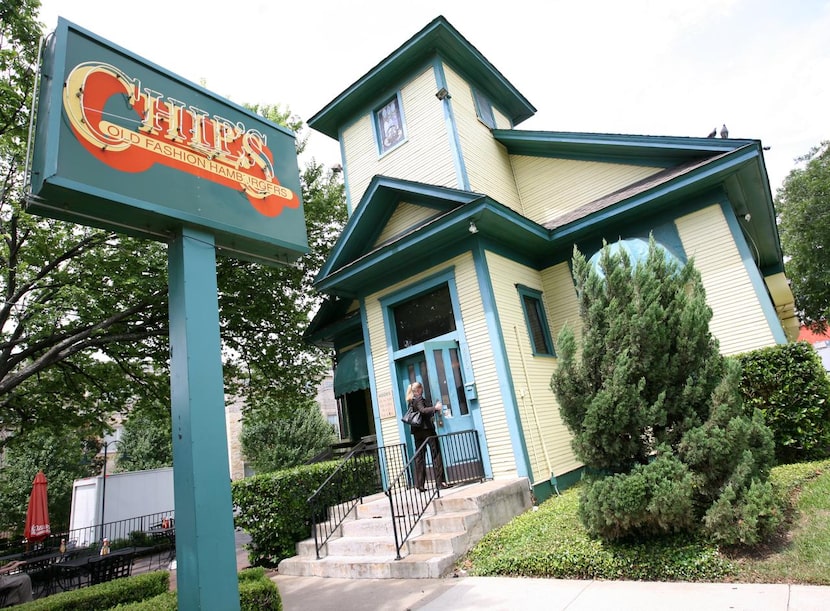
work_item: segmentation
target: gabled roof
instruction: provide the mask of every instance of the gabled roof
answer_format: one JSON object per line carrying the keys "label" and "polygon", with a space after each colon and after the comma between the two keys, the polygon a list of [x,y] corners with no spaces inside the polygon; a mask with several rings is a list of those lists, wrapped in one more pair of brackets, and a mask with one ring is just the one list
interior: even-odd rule
{"label": "gabled roof", "polygon": [[[507,135],[500,129],[499,137],[509,142],[510,153],[552,157],[564,155],[621,163],[627,160],[626,149],[639,159],[653,158],[651,163],[660,165],[660,150],[676,164],[540,225],[483,194],[376,175],[314,283],[320,291],[351,298],[388,284],[390,277],[405,277],[417,266],[425,268],[472,247],[471,239],[486,240],[489,248],[496,247],[529,264],[541,268],[567,257],[576,242],[602,237],[602,232],[623,227],[648,215],[678,212],[677,206],[714,193],[725,193],[741,221],[741,229],[747,235],[759,266],[765,275],[782,271],[783,265],[773,205],[759,141],[749,140],[712,140],[696,138],[618,137],[596,134],[561,134],[534,132],[525,142],[516,134]],[[379,244],[377,240],[400,201],[425,206],[435,210],[416,225]],[[476,225],[475,239],[470,231],[470,220]],[[723,198],[715,195],[712,204]]]}
{"label": "gabled roof", "polygon": [[516,125],[533,115],[536,110],[530,103],[488,60],[443,17],[439,16],[345,90],[307,121],[310,127],[335,139],[339,139],[339,128],[373,105],[383,101],[376,99],[380,94],[428,64],[434,57],[439,56],[486,94],[495,105]]}
{"label": "gabled roof", "polygon": [[[409,275],[418,264],[425,265],[432,260],[442,260],[471,247],[470,221],[475,223],[477,236],[504,245],[519,256],[536,259],[544,254],[550,238],[547,230],[487,196],[477,193],[376,175],[334,246],[329,257],[315,280],[315,286],[321,291],[341,296],[352,297],[368,291],[372,285],[388,284],[389,277]],[[434,214],[411,228],[382,243],[377,243],[379,235],[400,202],[426,206],[436,210]]]}
{"label": "gabled roof", "polygon": [[775,211],[763,158],[762,146],[759,140],[628,135],[510,130],[493,130],[494,138],[505,146],[510,154],[662,167],[666,169],[544,223],[554,242],[569,236],[572,240],[588,228],[613,216],[623,218],[626,214],[641,213],[669,198],[689,197],[716,188],[724,189],[739,218],[750,218],[751,222],[742,223],[742,228],[753,245],[758,264],[765,274],[783,271],[783,257],[778,236]]}

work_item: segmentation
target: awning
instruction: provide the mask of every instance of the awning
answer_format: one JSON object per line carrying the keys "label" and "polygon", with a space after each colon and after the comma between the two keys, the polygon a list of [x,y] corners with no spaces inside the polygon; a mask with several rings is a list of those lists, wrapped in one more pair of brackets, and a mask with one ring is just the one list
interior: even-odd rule
{"label": "awning", "polygon": [[364,344],[360,346],[340,354],[334,372],[334,395],[338,397],[357,390],[369,388],[369,380],[367,363]]}

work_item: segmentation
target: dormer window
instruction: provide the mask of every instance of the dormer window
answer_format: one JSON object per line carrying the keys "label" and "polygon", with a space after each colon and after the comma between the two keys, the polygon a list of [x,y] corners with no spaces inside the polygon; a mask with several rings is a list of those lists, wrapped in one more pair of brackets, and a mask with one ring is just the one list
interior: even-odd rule
{"label": "dormer window", "polygon": [[374,114],[375,128],[380,152],[381,156],[395,148],[405,140],[405,131],[404,120],[399,95],[396,94],[379,108]]}
{"label": "dormer window", "polygon": [[491,129],[496,129],[496,123],[491,102],[485,95],[476,89],[474,89],[473,92],[477,115],[480,121],[481,121]]}

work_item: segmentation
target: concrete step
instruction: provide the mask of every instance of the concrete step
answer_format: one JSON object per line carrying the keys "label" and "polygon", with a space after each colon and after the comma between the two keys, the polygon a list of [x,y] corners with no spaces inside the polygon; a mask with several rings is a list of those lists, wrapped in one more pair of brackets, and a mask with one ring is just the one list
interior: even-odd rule
{"label": "concrete step", "polygon": [[[492,481],[450,489],[431,502],[401,550],[401,558],[397,559],[389,500],[385,495],[377,495],[354,508],[354,517],[346,520],[321,550],[321,559],[317,560],[313,538],[296,544],[298,555],[279,562],[279,572],[288,575],[351,578],[439,578],[450,572],[456,561],[490,530],[503,524],[531,507],[530,485],[526,477],[521,479]],[[411,491],[407,491],[401,498],[415,498]],[[412,509],[405,507],[402,513],[409,513]]]}

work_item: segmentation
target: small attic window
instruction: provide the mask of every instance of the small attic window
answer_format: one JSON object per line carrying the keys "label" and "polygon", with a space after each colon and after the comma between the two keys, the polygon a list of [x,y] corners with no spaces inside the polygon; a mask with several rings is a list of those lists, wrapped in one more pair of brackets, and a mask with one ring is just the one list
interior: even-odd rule
{"label": "small attic window", "polygon": [[374,114],[375,127],[380,153],[382,155],[395,148],[405,140],[404,120],[399,95],[396,94],[379,108]]}
{"label": "small attic window", "polygon": [[492,106],[492,104],[486,96],[478,90],[474,89],[473,92],[477,115],[480,120],[491,129],[496,129],[496,124]]}

